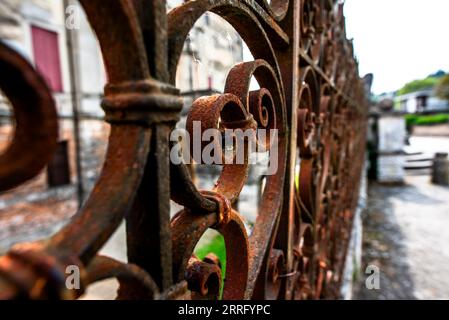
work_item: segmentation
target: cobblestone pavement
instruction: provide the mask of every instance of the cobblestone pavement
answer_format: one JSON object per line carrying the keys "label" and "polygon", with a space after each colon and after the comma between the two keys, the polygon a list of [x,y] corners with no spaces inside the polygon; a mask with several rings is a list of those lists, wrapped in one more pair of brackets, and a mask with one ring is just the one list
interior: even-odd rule
{"label": "cobblestone pavement", "polygon": [[449,188],[432,185],[428,176],[407,176],[405,186],[384,186],[377,184],[370,184],[369,193],[368,208],[364,218],[363,271],[369,265],[377,265],[380,269],[380,290],[367,290],[365,284],[366,275],[362,274],[354,295],[355,299],[449,299],[449,235]]}

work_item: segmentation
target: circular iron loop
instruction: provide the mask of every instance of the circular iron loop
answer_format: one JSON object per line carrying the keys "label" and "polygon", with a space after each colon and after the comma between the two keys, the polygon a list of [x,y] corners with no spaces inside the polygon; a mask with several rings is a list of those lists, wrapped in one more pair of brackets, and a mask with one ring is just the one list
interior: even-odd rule
{"label": "circular iron loop", "polygon": [[4,44],[0,41],[0,87],[10,102],[13,108],[16,127],[12,142],[9,146],[0,156],[0,191],[11,189],[38,175],[50,161],[57,147],[58,133],[58,126],[56,109],[54,101],[49,89],[42,78],[22,56]]}

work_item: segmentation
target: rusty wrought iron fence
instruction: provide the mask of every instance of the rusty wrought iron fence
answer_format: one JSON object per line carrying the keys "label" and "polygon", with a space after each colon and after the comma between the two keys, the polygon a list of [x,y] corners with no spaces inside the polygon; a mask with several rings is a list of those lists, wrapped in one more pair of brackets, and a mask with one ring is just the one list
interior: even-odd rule
{"label": "rusty wrought iron fence", "polygon": [[[0,261],[0,299],[77,299],[91,283],[116,277],[120,284],[118,299],[161,299],[220,298],[221,263],[212,254],[201,261],[192,254],[196,244],[208,228],[214,228],[224,235],[227,259],[222,299],[305,299],[338,298],[364,159],[367,105],[351,42],[346,39],[343,5],[334,0],[206,0],[188,1],[166,13],[166,1],[134,0],[80,0],[100,43],[109,77],[102,105],[111,128],[108,151],[100,178],[85,205],[63,229],[48,240],[14,246]],[[203,127],[274,128],[278,130],[277,173],[267,177],[254,226],[249,236],[239,213],[232,209],[248,177],[249,164],[225,164],[214,189],[205,191],[196,188],[185,165],[174,165],[169,160],[170,134],[179,119],[182,103],[175,85],[175,74],[186,37],[197,19],[208,11],[214,12],[231,24],[245,41],[254,57],[253,61],[238,64],[229,72],[224,94],[198,99],[192,106],[186,128],[194,121],[202,121]],[[36,175],[48,162],[56,146],[57,122],[55,106],[47,87],[26,61],[5,46],[0,45],[0,87],[14,107],[16,129],[13,142],[0,158],[0,191],[20,185]],[[128,264],[122,263],[96,253],[126,219]],[[70,291],[64,283],[68,264],[81,267],[82,288]],[[170,199],[185,207],[170,219]],[[261,89],[250,92],[251,77],[256,77]]]}

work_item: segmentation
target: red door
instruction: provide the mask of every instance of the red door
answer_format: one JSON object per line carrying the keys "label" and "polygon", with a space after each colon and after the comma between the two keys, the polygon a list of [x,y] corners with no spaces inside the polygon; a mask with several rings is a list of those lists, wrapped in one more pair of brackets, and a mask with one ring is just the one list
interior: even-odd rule
{"label": "red door", "polygon": [[61,72],[61,68],[59,51],[58,34],[55,32],[49,31],[32,25],[32,36],[34,59],[37,70],[41,73],[46,80],[49,87],[55,92],[62,92],[63,90]]}

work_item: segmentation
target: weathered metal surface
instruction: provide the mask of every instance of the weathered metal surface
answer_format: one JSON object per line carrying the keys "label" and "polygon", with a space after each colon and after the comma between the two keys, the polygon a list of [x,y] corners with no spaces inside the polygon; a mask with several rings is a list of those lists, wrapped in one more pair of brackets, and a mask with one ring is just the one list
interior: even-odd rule
{"label": "weathered metal surface", "polygon": [[40,172],[51,159],[53,153],[56,149],[57,144],[58,130],[56,108],[50,93],[43,79],[33,69],[26,60],[0,42],[0,88],[12,105],[15,118],[15,130],[12,142],[8,148],[0,157],[0,191],[11,189],[32,178]]}
{"label": "weathered metal surface", "polygon": [[[118,299],[218,299],[220,290],[222,267],[217,258],[210,255],[200,262],[193,254],[196,244],[209,227],[224,235],[227,257],[223,299],[307,299],[338,298],[364,156],[367,105],[351,42],[346,39],[342,5],[333,0],[208,0],[188,1],[166,14],[164,1],[138,0],[117,0],[105,5],[101,0],[80,0],[99,39],[109,76],[103,104],[107,120],[112,126],[108,151],[101,176],[87,202],[68,225],[50,239],[36,244],[20,245],[0,259],[0,299],[76,299],[92,282],[115,277],[120,283]],[[240,214],[232,208],[248,178],[248,157],[240,164],[225,164],[213,190],[197,190],[186,166],[169,163],[170,133],[179,119],[182,103],[174,82],[177,65],[186,37],[197,19],[207,11],[212,11],[228,21],[239,33],[254,56],[254,61],[238,64],[230,71],[223,94],[199,99],[193,103],[187,122],[187,130],[193,131],[193,121],[201,121],[201,129],[278,129],[277,171],[266,178],[255,224],[249,235]],[[0,44],[1,87],[14,106],[18,129],[11,149],[18,158],[12,162],[9,149],[0,158],[0,190],[11,188],[36,175],[49,160],[56,143],[56,115],[50,93],[30,66],[15,53]],[[96,254],[124,219],[127,225],[128,265]],[[81,268],[83,286],[78,290],[68,290],[64,285],[64,269],[72,263]],[[170,199],[185,207],[170,219]],[[253,76],[258,82],[261,89],[251,92],[249,88]],[[269,138],[258,143],[268,147],[272,142]]]}

